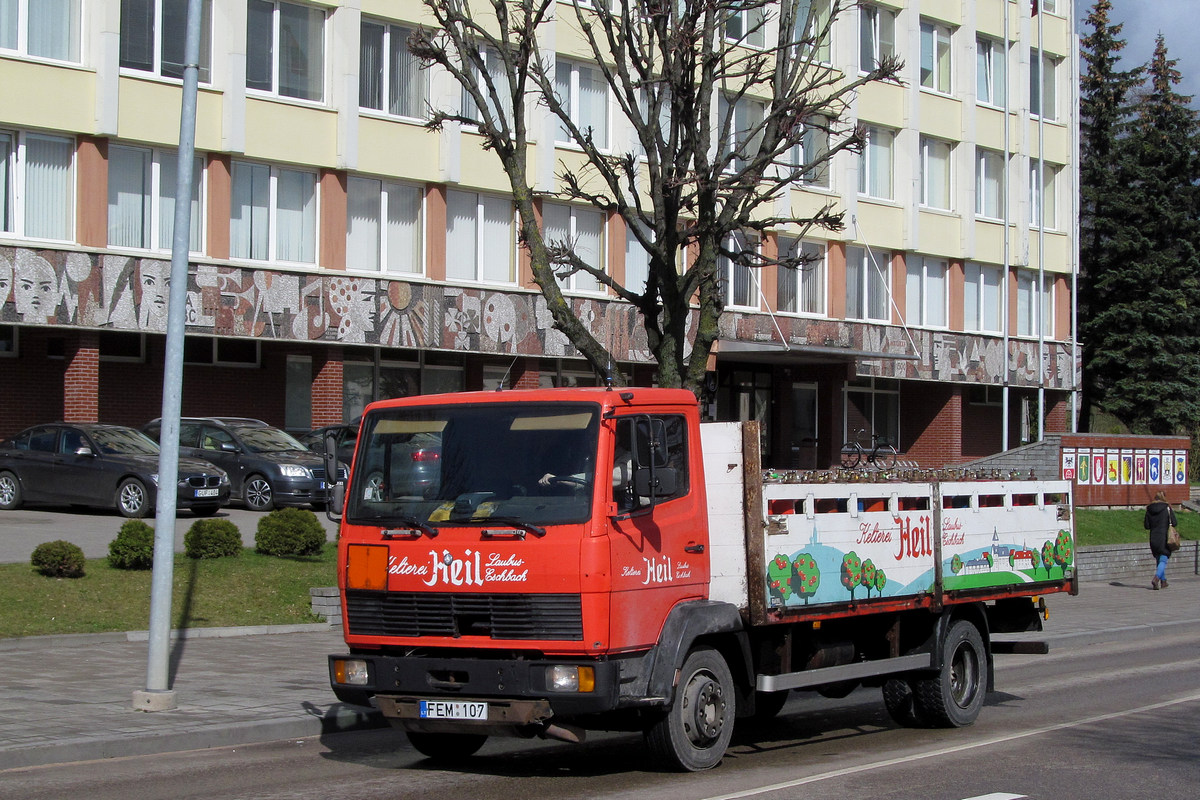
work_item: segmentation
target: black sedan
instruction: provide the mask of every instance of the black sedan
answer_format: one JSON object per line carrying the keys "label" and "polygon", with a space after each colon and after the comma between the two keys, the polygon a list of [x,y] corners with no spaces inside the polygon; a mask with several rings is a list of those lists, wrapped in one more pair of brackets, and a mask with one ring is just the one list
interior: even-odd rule
{"label": "black sedan", "polygon": [[[132,428],[114,425],[57,423],[34,426],[0,443],[0,509],[12,511],[24,503],[113,507],[126,518],[146,517],[154,508],[158,486],[159,447],[152,439]],[[197,516],[210,516],[230,501],[230,483],[225,472],[207,461],[183,457],[179,459],[176,508],[192,510]]]}

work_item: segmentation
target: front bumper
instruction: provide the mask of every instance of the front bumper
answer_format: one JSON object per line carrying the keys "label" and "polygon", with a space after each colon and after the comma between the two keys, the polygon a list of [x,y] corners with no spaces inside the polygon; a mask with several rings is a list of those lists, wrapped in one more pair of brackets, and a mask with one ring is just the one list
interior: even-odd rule
{"label": "front bumper", "polygon": [[[375,695],[377,704],[386,717],[422,724],[422,729],[435,730],[440,723],[422,723],[419,713],[420,700],[470,700],[489,703],[487,725],[515,727],[540,723],[554,716],[565,717],[608,712],[618,708],[621,668],[619,662],[582,659],[503,659],[412,656],[356,655],[329,655],[330,682],[336,696],[348,702],[364,702],[367,697]],[[595,676],[593,690],[585,692],[557,692],[547,687],[546,673],[549,666],[591,666]],[[335,662],[340,660],[362,661],[367,664],[366,684],[338,683]]]}
{"label": "front bumper", "polygon": [[230,485],[226,483],[217,487],[207,487],[197,488],[189,485],[178,487],[176,503],[177,508],[189,509],[194,507],[215,506],[223,507],[229,504],[230,498]]}

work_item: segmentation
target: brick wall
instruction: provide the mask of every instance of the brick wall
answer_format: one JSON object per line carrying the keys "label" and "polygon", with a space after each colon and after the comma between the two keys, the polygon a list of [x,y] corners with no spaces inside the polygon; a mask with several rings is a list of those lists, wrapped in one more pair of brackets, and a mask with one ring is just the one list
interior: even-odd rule
{"label": "brick wall", "polygon": [[[1155,571],[1155,561],[1147,543],[1094,546],[1079,549],[1076,563],[1081,581],[1110,581],[1118,579],[1148,584]],[[1167,569],[1167,577],[1200,574],[1200,542],[1185,541],[1182,548],[1171,556]]]}
{"label": "brick wall", "polygon": [[34,424],[63,420],[63,379],[65,364],[63,359],[50,359],[47,354],[48,335],[38,328],[22,327],[19,332],[18,355],[14,358],[0,358],[0,436],[9,436]]}
{"label": "brick wall", "polygon": [[314,356],[311,402],[312,427],[317,428],[342,423],[343,417],[344,385],[344,355],[341,347],[327,349]]}
{"label": "brick wall", "polygon": [[961,444],[963,421],[963,400],[960,387],[955,385],[911,382],[903,385],[900,401],[901,415],[900,423],[901,437],[900,449],[903,459],[915,461],[926,467],[937,468],[961,460]]}
{"label": "brick wall", "polygon": [[99,384],[99,349],[97,332],[84,330],[67,337],[65,351],[66,366],[63,381],[63,420],[71,422],[98,422],[99,404],[98,390]]}

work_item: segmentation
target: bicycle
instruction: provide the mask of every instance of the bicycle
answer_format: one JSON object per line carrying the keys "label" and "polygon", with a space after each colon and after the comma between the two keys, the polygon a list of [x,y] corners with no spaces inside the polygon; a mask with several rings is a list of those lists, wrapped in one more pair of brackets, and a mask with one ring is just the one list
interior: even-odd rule
{"label": "bicycle", "polygon": [[866,432],[866,428],[858,430],[854,439],[846,443],[841,449],[842,465],[847,468],[857,468],[865,459],[866,464],[878,469],[889,469],[895,466],[898,456],[898,450],[877,433],[871,433],[872,447],[868,451],[858,440]]}

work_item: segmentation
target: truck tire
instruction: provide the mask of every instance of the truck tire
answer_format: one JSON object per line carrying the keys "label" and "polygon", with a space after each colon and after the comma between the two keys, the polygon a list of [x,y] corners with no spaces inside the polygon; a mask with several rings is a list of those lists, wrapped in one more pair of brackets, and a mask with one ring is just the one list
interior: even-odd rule
{"label": "truck tire", "polygon": [[736,713],[736,702],[731,671],[722,656],[712,647],[699,647],[688,654],[680,671],[674,698],[665,715],[646,729],[645,736],[650,752],[659,762],[679,771],[700,771],[715,767],[722,759],[732,735]]}
{"label": "truck tire", "polygon": [[414,749],[432,760],[440,762],[456,762],[474,755],[483,745],[488,737],[484,734],[454,733],[435,733],[407,731],[407,735]]}
{"label": "truck tire", "polygon": [[964,727],[973,723],[981,711],[986,695],[986,652],[979,630],[969,621],[960,619],[951,624],[944,639],[942,664],[939,670],[931,675],[919,677],[913,681],[914,699],[917,713],[931,725],[938,727]]}
{"label": "truck tire", "polygon": [[915,728],[928,727],[928,724],[916,706],[915,694],[912,684],[909,679],[902,677],[888,679],[883,685],[882,691],[885,707],[889,715],[895,722],[904,727]]}

